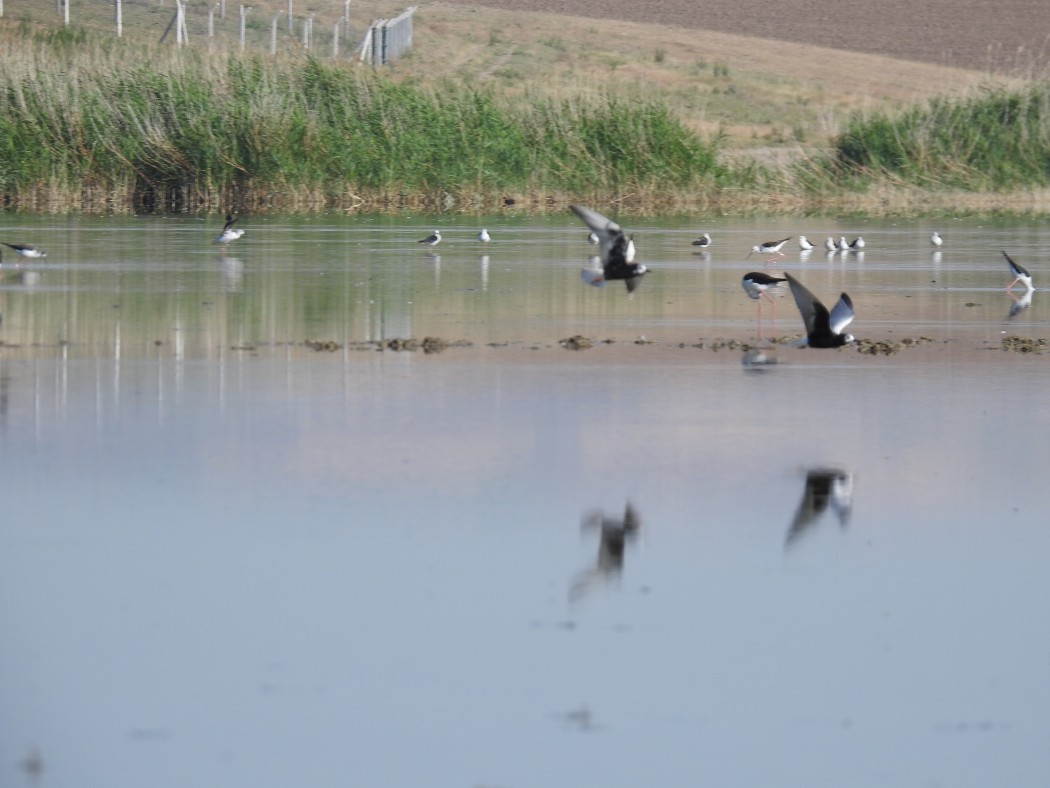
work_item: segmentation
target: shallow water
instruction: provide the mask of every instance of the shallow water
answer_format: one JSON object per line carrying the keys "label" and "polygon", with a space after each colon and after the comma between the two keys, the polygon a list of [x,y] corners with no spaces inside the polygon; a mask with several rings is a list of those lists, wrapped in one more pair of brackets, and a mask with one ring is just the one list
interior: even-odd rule
{"label": "shallow water", "polygon": [[[439,263],[414,244],[434,227],[401,220],[253,220],[224,259],[206,242],[217,228],[189,220],[15,220],[20,240],[47,241],[47,261],[4,269],[0,363],[0,466],[8,493],[0,539],[0,784],[53,786],[232,785],[866,785],[1043,786],[1049,775],[1050,630],[1041,611],[1050,541],[1040,486],[1050,464],[1047,357],[999,351],[1002,332],[1046,336],[1041,294],[1010,320],[1002,245],[1024,264],[1038,260],[1046,232],[1017,223],[941,225],[950,246],[933,262],[926,225],[843,225],[869,239],[863,262],[790,253],[782,264],[828,299],[846,288],[857,303],[856,335],[880,339],[928,334],[935,342],[885,358],[845,351],[777,350],[778,365],[745,368],[740,353],[692,348],[698,337],[754,338],[756,313],[738,285],[750,244],[800,230],[798,220],[642,223],[635,240],[655,271],[630,300],[621,286],[590,289],[577,276],[589,247],[572,219],[495,224],[487,269],[469,226],[446,226]],[[431,334],[475,343],[436,354],[374,351],[347,343]],[[618,340],[586,351],[561,350],[555,341],[575,333]],[[688,242],[703,228],[717,238],[710,259],[694,256]],[[799,331],[791,297],[780,299],[778,333]],[[334,353],[304,348],[306,338],[336,342]],[[804,230],[817,239],[840,229],[815,222]],[[638,526],[620,526],[630,506]]]}

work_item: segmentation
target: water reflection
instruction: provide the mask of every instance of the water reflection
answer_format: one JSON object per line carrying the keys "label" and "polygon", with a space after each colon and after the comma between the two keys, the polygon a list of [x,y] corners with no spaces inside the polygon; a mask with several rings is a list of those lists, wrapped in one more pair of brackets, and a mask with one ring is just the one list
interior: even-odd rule
{"label": "water reflection", "polygon": [[596,530],[600,533],[597,559],[595,565],[580,573],[572,583],[569,593],[570,601],[577,601],[599,585],[617,580],[622,572],[626,545],[634,541],[641,527],[641,521],[632,504],[627,502],[622,518],[607,517],[601,510],[593,510],[585,513],[581,519],[581,532],[590,533]]}
{"label": "water reflection", "polygon": [[851,472],[837,468],[814,468],[807,471],[802,497],[788,531],[784,548],[790,548],[807,531],[820,520],[829,507],[843,529],[848,523],[852,510],[853,476]]}
{"label": "water reflection", "polygon": [[771,346],[764,348],[753,348],[743,353],[742,364],[746,371],[760,372],[764,372],[769,370],[779,362]]}
{"label": "water reflection", "polygon": [[1026,290],[1023,294],[1019,296],[1012,291],[1007,291],[1007,294],[1011,301],[1007,319],[1011,319],[1031,306],[1034,290]]}

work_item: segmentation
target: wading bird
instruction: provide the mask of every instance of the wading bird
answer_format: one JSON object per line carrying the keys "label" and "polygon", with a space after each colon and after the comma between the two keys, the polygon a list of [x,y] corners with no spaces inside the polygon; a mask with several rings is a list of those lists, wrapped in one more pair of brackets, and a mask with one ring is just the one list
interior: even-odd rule
{"label": "wading bird", "polygon": [[853,304],[848,295],[843,292],[834,307],[830,312],[803,284],[789,274],[785,274],[796,303],[803,319],[807,335],[804,344],[815,348],[836,348],[854,341],[854,336],[842,332],[854,317]]}

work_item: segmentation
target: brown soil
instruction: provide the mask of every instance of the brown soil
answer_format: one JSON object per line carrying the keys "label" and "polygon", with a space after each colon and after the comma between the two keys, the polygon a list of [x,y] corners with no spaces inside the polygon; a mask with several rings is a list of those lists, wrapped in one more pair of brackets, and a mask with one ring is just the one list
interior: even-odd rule
{"label": "brown soil", "polygon": [[598,19],[611,19],[697,29],[853,51],[969,69],[1018,72],[1028,75],[1045,70],[1050,60],[1050,13],[1044,0],[802,0],[662,0],[657,3],[628,0],[576,0],[572,5],[558,0],[475,0],[475,4],[505,10],[546,12]]}

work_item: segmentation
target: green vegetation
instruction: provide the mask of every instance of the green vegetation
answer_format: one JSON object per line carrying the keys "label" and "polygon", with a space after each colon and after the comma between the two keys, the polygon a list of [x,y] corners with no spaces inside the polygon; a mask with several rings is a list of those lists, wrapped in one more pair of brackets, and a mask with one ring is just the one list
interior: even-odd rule
{"label": "green vegetation", "polygon": [[[665,106],[607,96],[591,100],[538,98],[501,104],[491,92],[450,85],[434,90],[377,76],[372,70],[317,60],[164,50],[144,56],[113,46],[72,46],[64,34],[40,40],[0,73],[0,193],[9,206],[96,209],[82,204],[85,193],[104,195],[109,210],[193,210],[223,207],[293,210],[419,199],[433,208],[498,200],[507,195],[635,196],[659,190],[683,193],[724,182],[730,170],[717,162],[716,147],[687,130]],[[755,178],[754,169],[741,169],[744,179]]]}
{"label": "green vegetation", "polygon": [[834,154],[820,165],[832,176],[845,177],[854,188],[865,187],[878,179],[887,179],[925,188],[994,191],[1050,186],[1050,83],[1039,82],[1020,90],[994,89],[969,98],[939,98],[894,116],[884,113],[852,118],[844,132],[833,141]]}

